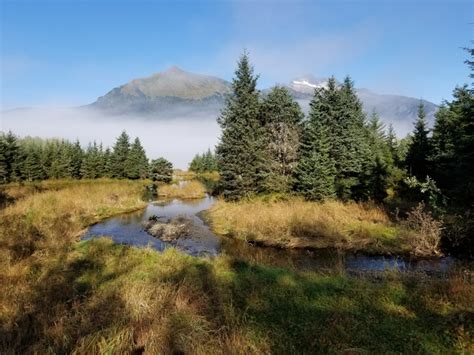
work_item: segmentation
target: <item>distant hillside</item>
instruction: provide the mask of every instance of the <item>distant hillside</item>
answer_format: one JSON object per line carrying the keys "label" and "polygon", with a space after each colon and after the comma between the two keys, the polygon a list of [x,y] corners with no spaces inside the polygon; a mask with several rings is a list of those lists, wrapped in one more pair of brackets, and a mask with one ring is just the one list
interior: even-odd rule
{"label": "distant hillside", "polygon": [[[176,67],[172,67],[164,72],[158,73],[146,78],[136,79],[119,87],[113,89],[88,107],[113,115],[140,115],[155,119],[192,116],[196,112],[207,113],[211,115],[217,115],[224,104],[226,95],[231,92],[231,83],[216,77],[197,74],[188,72]],[[404,135],[412,130],[413,124],[416,118],[419,99],[403,96],[378,94],[366,89],[357,89],[357,93],[363,104],[364,110],[369,114],[374,108],[386,123],[391,122],[400,135]],[[305,112],[307,110],[315,88],[327,86],[327,78],[317,78],[307,75],[294,80],[286,86],[293,96],[300,104]],[[423,101],[429,121],[433,121],[437,106],[431,102]],[[262,90],[263,95],[270,89]]]}
{"label": "distant hillside", "polygon": [[[364,111],[369,115],[374,109],[386,123],[392,123],[398,132],[403,135],[411,131],[413,127],[413,122],[417,119],[418,106],[421,99],[403,96],[380,94],[374,92],[366,89],[356,89],[359,98],[363,104]],[[300,104],[306,113],[309,108],[309,103],[313,95],[314,89],[327,86],[327,79],[318,79],[309,75],[293,80],[290,84],[286,86],[293,96]],[[434,122],[434,115],[437,109],[437,105],[422,99],[429,122]]]}
{"label": "distant hillside", "polygon": [[152,114],[157,113],[161,114],[172,113],[177,110],[182,113],[188,110],[205,109],[218,110],[224,101],[224,96],[230,92],[230,82],[215,77],[196,74],[187,72],[175,66],[163,72],[158,73],[146,78],[136,79],[126,84],[112,90],[89,106],[113,114]]}

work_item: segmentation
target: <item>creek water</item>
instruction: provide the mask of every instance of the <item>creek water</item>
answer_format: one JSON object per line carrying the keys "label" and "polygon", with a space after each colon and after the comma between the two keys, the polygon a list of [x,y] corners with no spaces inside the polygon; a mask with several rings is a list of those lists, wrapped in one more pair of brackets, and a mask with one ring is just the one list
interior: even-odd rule
{"label": "creek water", "polygon": [[[226,254],[241,260],[261,264],[307,271],[343,271],[354,273],[376,272],[389,270],[406,271],[417,271],[427,273],[446,273],[459,263],[451,257],[445,257],[433,259],[414,259],[401,257],[383,256],[371,256],[331,250],[293,250],[256,246],[240,240],[215,235],[199,216],[199,213],[211,207],[214,202],[214,197],[208,196],[198,200],[174,200],[149,203],[145,209],[137,212],[127,213],[110,218],[91,226],[83,236],[85,240],[98,237],[108,237],[117,243],[131,245],[137,247],[150,247],[160,251],[170,247],[176,248],[188,254],[199,257],[211,257],[221,254]],[[191,227],[187,236],[178,239],[174,242],[165,242],[148,234],[143,227],[143,222],[147,221],[151,216],[157,216],[160,221],[166,222],[175,217],[183,217],[189,220]]]}

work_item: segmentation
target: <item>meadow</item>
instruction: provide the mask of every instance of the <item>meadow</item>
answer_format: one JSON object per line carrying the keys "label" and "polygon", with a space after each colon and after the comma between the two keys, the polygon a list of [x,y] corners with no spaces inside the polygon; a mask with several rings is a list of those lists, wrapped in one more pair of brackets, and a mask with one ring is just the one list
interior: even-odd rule
{"label": "meadow", "polygon": [[[170,249],[163,253],[114,244],[106,238],[80,242],[81,232],[89,225],[113,215],[142,208],[146,205],[141,199],[146,181],[98,180],[93,182],[49,182],[41,187],[9,186],[3,192],[11,198],[0,214],[0,353],[190,353],[194,354],[287,353],[447,353],[472,351],[474,288],[471,274],[465,270],[452,270],[449,274],[434,276],[424,274],[392,272],[352,276],[341,271],[332,273],[300,272],[248,262],[222,255],[215,258],[195,258]],[[345,215],[364,223],[381,224],[386,228],[389,223],[382,210],[367,210],[362,206],[333,206],[328,215],[339,209],[347,208]],[[255,215],[262,223],[266,223],[263,215]],[[263,206],[247,211],[256,213]],[[334,218],[346,224],[345,218]],[[233,213],[244,213],[244,208]]]}
{"label": "meadow", "polygon": [[397,220],[381,207],[372,203],[343,202],[331,199],[320,203],[306,201],[302,198],[278,195],[276,199],[270,195],[236,202],[227,202],[220,200],[208,211],[206,215],[215,232],[218,234],[240,239],[259,244],[283,248],[295,248],[318,249],[331,248],[375,254],[389,254],[402,255],[413,254],[419,256],[432,256],[439,253],[440,225],[428,214],[422,212],[410,214],[408,220]]}

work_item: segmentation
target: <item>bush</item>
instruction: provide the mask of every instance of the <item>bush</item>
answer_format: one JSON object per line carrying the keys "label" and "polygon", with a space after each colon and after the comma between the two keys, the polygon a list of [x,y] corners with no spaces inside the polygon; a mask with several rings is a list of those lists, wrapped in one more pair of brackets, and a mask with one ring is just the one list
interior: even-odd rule
{"label": "bush", "polygon": [[172,163],[168,161],[164,158],[159,158],[152,161],[150,167],[150,176],[153,181],[169,183],[172,181],[173,169]]}
{"label": "bush", "polygon": [[441,255],[440,246],[442,227],[442,222],[439,221],[433,218],[430,212],[425,212],[425,204],[422,202],[409,212],[408,213],[405,223],[409,230],[412,230],[410,241],[412,248],[412,253],[416,255],[422,256]]}

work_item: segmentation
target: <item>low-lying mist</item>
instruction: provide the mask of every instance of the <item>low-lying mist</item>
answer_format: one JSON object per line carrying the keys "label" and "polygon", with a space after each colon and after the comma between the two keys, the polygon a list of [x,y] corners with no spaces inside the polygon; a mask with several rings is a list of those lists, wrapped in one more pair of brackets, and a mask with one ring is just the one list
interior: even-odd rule
{"label": "low-lying mist", "polygon": [[17,135],[22,137],[29,136],[45,138],[63,138],[73,141],[78,139],[84,147],[90,142],[96,141],[111,147],[122,131],[126,130],[132,139],[139,137],[146,151],[148,158],[153,159],[162,156],[173,162],[176,168],[185,169],[195,154],[203,152],[209,148],[213,149],[217,143],[220,133],[220,129],[216,121],[218,113],[184,113],[170,114],[166,117],[116,116],[105,115],[93,110],[73,108],[36,108],[32,109],[20,109],[1,112],[0,131],[6,132],[10,130]]}

